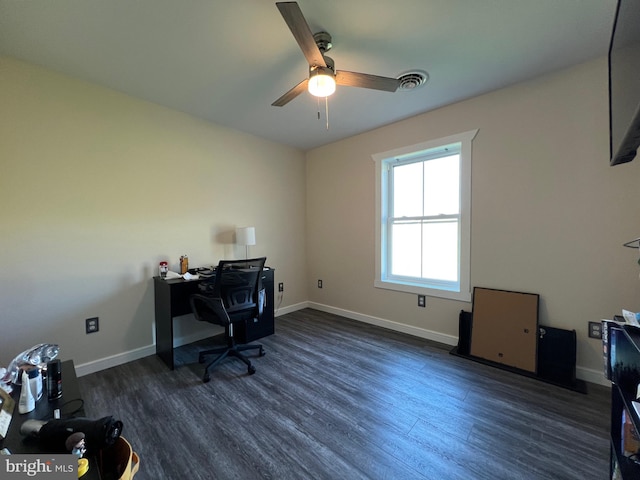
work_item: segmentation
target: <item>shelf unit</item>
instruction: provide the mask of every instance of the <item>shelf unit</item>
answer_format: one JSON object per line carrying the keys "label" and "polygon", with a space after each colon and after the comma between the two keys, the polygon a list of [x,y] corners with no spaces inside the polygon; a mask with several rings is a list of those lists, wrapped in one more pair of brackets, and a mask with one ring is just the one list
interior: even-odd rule
{"label": "shelf unit", "polygon": [[612,388],[610,440],[611,438],[610,476],[611,480],[631,480],[640,478],[640,401],[636,401],[640,379],[640,329],[629,325],[612,328],[610,332],[609,344]]}

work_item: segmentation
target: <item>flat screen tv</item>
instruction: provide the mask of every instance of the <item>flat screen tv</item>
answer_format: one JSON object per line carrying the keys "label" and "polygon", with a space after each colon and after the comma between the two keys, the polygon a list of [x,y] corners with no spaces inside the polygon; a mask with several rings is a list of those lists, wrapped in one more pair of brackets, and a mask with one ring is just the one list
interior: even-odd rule
{"label": "flat screen tv", "polygon": [[640,145],[640,0],[618,0],[608,54],[609,86],[610,154],[610,166],[628,162],[635,158],[637,150]]}

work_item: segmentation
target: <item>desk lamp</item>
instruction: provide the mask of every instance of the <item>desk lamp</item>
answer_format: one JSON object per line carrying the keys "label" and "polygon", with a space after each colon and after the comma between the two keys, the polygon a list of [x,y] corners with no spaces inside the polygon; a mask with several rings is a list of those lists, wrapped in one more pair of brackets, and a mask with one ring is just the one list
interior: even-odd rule
{"label": "desk lamp", "polygon": [[245,260],[249,259],[248,258],[248,246],[256,244],[255,227],[241,227],[236,229],[236,244],[245,246]]}

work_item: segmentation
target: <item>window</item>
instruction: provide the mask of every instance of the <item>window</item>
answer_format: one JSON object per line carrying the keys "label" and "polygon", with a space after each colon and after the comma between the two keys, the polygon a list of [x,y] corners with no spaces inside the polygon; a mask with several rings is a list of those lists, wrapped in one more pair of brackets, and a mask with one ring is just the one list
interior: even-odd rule
{"label": "window", "polygon": [[474,130],[460,134],[374,155],[376,166],[376,287],[467,301],[471,301],[470,282],[470,205],[471,183],[471,143],[478,130]]}

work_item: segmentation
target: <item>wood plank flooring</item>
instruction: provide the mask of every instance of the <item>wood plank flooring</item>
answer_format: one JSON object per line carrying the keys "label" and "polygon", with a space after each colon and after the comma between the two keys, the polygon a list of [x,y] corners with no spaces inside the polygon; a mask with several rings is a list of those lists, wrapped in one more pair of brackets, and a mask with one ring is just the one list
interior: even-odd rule
{"label": "wood plank flooring", "polygon": [[587,396],[448,354],[450,347],[321,312],[307,309],[276,318],[276,334],[261,340],[267,353],[265,357],[252,357],[257,373],[248,377],[244,364],[231,358],[214,370],[209,384],[201,383],[203,366],[197,363],[197,350],[212,346],[214,339],[176,348],[178,368],[170,372],[156,355],[79,378],[89,418],[112,415],[124,422],[124,434],[141,456],[141,468],[135,480],[189,479],[396,479],[509,479],[605,479],[608,473],[610,389],[590,384]]}

